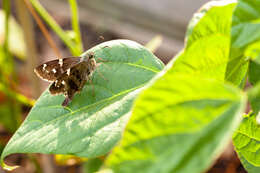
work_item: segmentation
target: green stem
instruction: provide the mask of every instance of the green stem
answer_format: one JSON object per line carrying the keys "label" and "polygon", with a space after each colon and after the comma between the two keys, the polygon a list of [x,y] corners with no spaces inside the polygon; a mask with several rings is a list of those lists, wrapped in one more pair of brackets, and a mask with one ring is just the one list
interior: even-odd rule
{"label": "green stem", "polygon": [[76,56],[80,55],[81,52],[75,44],[68,36],[66,33],[56,22],[49,14],[40,3],[38,0],[30,0],[31,3],[38,13],[50,27],[60,38],[67,46],[70,50],[72,54]]}
{"label": "green stem", "polygon": [[69,0],[71,11],[72,28],[76,36],[75,37],[75,41],[77,45],[77,46],[81,53],[82,53],[83,49],[81,38],[80,28],[79,21],[78,13],[77,0]]}
{"label": "green stem", "polygon": [[5,13],[5,21],[4,25],[5,30],[5,34],[3,46],[3,51],[5,55],[4,60],[5,64],[5,68],[3,70],[4,72],[8,72],[8,74],[11,74],[13,70],[13,61],[11,55],[9,51],[9,44],[8,46],[9,38],[9,24],[10,8],[10,1],[8,0],[3,0],[3,6]]}
{"label": "green stem", "polygon": [[[10,78],[14,79],[15,77],[15,75],[13,73],[13,69],[14,65],[12,56],[10,52],[9,51],[9,26],[10,8],[10,0],[3,0],[3,8],[5,12],[5,33],[5,37],[3,45],[4,59],[5,64],[4,64],[1,69],[3,71],[1,72],[4,77],[3,78],[2,85],[9,89],[11,88],[9,83],[8,78]],[[8,98],[7,100],[7,104],[9,105],[11,113],[10,116],[10,118],[14,125],[15,130],[19,127],[20,119],[20,107],[17,102],[16,104],[12,98]]]}
{"label": "green stem", "polygon": [[5,38],[3,46],[5,53],[8,52],[8,44],[9,28],[9,24],[10,8],[10,1],[8,0],[3,0],[3,6],[5,13]]}
{"label": "green stem", "polygon": [[35,101],[31,99],[30,99],[23,95],[14,91],[11,89],[5,86],[4,84],[0,83],[0,92],[1,92],[5,93],[8,97],[14,100],[18,101],[18,102],[28,106],[33,106]]}

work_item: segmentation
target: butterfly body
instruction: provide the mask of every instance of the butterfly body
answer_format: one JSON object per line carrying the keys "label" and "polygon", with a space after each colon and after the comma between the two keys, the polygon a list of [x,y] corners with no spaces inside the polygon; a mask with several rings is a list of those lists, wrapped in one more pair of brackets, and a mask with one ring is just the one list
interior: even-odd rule
{"label": "butterfly body", "polygon": [[86,82],[89,81],[91,76],[93,72],[96,68],[96,62],[94,58],[94,54],[92,53],[88,53],[90,54],[87,54],[83,57],[72,57],[61,59],[50,61],[43,64],[39,66],[34,70],[37,75],[44,80],[46,80],[52,83],[49,89],[49,90],[52,95],[63,94],[67,97],[65,99],[62,104],[63,106],[67,106],[72,99],[75,94],[75,93],[80,92],[83,88]]}

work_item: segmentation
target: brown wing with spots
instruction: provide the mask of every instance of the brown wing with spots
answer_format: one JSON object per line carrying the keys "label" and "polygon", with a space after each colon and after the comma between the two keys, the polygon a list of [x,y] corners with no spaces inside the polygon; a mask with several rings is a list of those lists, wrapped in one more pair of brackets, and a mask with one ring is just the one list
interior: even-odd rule
{"label": "brown wing with spots", "polygon": [[49,90],[52,95],[63,94],[67,97],[66,98],[63,103],[63,106],[66,106],[72,99],[76,92],[77,92],[81,91],[84,86],[86,82],[89,78],[89,69],[87,65],[87,62],[83,61],[70,69],[67,70],[67,72],[62,74],[58,79],[53,82],[49,89]]}
{"label": "brown wing with spots", "polygon": [[35,68],[34,71],[38,76],[44,80],[51,82],[55,81],[55,80],[65,72],[66,72],[66,70],[74,66],[80,62],[80,57],[68,57],[68,58],[52,60],[53,61],[49,61]]}

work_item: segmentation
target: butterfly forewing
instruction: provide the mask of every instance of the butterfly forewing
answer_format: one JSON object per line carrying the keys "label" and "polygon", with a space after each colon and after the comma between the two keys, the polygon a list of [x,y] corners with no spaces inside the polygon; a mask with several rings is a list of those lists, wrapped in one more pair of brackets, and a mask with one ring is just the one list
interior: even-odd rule
{"label": "butterfly forewing", "polygon": [[50,82],[53,82],[69,69],[74,66],[80,62],[80,57],[68,57],[68,58],[52,60],[53,61],[49,61],[39,66],[34,69],[35,73],[44,80],[46,80]]}

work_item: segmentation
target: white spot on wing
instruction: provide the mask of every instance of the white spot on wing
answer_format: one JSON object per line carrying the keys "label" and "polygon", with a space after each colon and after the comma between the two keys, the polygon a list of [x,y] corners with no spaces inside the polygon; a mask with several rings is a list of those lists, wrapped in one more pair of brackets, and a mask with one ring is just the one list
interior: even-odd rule
{"label": "white spot on wing", "polygon": [[61,68],[63,65],[63,59],[59,59],[59,64]]}
{"label": "white spot on wing", "polygon": [[56,69],[52,69],[53,73],[56,73],[57,72]]}
{"label": "white spot on wing", "polygon": [[57,86],[58,80],[56,80],[55,83],[55,88]]}
{"label": "white spot on wing", "polygon": [[48,66],[45,64],[43,64],[43,70],[47,70],[45,68]]}
{"label": "white spot on wing", "polygon": [[65,85],[65,81],[63,79],[62,84]]}
{"label": "white spot on wing", "polygon": [[69,77],[70,73],[70,69],[67,70],[67,74]]}

